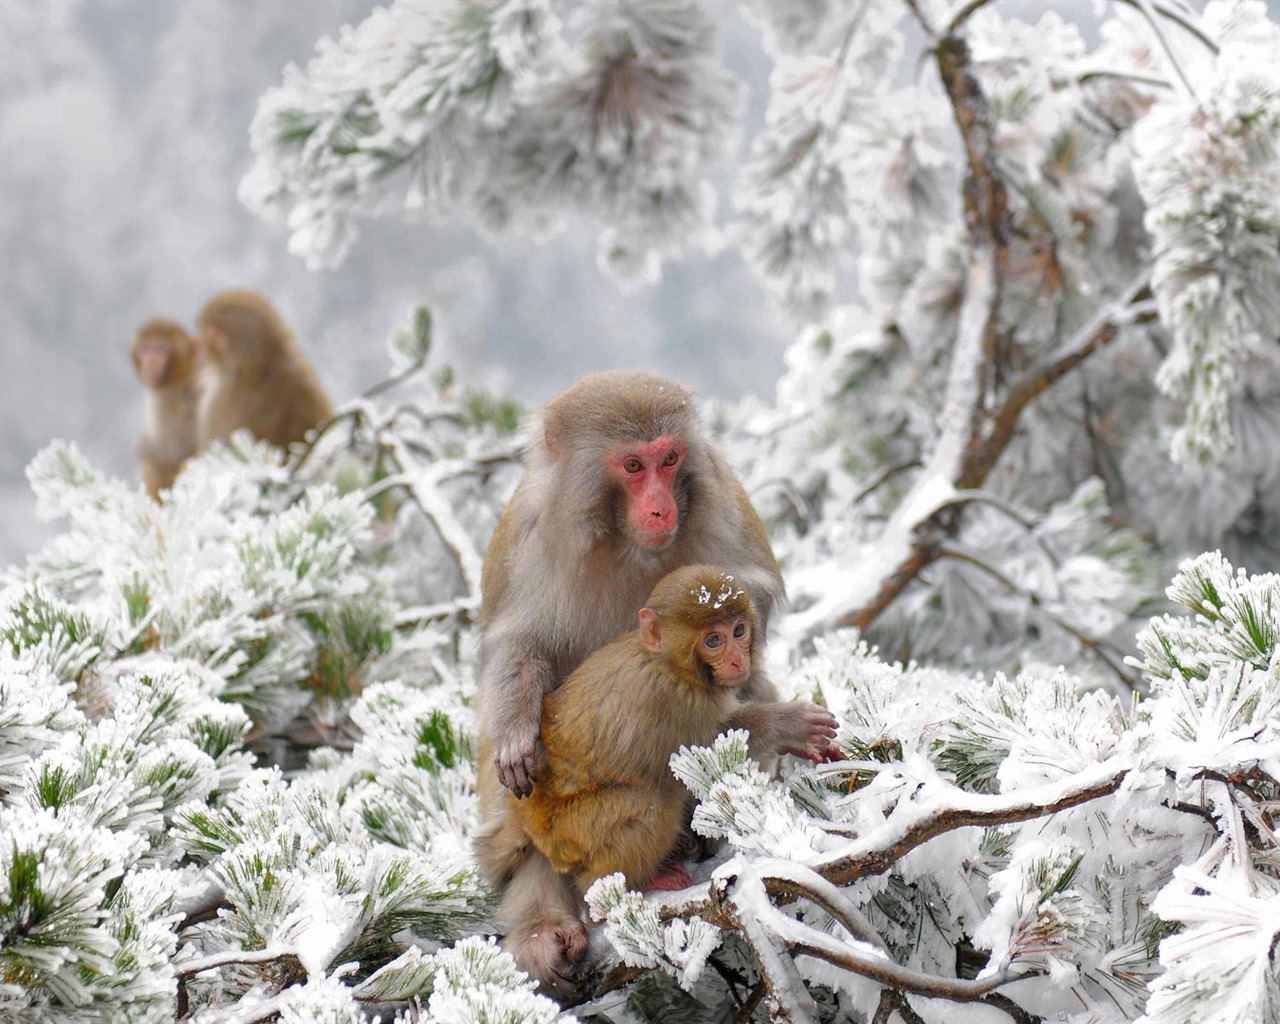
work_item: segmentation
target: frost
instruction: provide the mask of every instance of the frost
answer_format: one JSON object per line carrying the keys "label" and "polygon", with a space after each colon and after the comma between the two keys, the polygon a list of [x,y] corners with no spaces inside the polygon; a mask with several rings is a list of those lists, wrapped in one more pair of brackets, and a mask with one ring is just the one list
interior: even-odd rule
{"label": "frost", "polygon": [[493,940],[469,938],[438,954],[436,960],[438,971],[434,989],[427,1004],[428,1019],[435,1024],[479,1024],[496,1020],[522,1021],[531,1024],[573,1024],[575,1017],[561,1013],[555,1003],[545,997],[534,993],[534,984],[518,971],[509,955],[499,950]]}
{"label": "frost", "polygon": [[[738,31],[719,5],[680,0],[397,0],[327,40],[260,100],[241,194],[312,267],[341,262],[365,218],[389,212],[544,239],[585,224],[596,237],[598,265],[629,285],[653,283],[677,255],[742,256],[796,327],[774,395],[698,406],[765,523],[789,593],[773,610],[767,670],[783,697],[820,702],[839,719],[832,760],[818,765],[782,753],[755,764],[742,732],[672,756],[706,855],[681,893],[631,893],[617,875],[592,887],[591,977],[627,987],[585,998],[583,1016],[642,1022],[766,1016],[794,1021],[1028,1019],[1115,1024],[1275,1019],[1280,635],[1275,440],[1280,394],[1277,179],[1280,35],[1264,4],[1230,0],[1096,5],[1096,25],[1026,4],[743,2],[761,31],[769,90],[752,106],[720,49]],[[489,936],[506,926],[473,858],[480,815],[476,688],[484,551],[518,478],[523,409],[432,369],[433,315],[417,309],[392,343],[392,379],[344,406],[317,437],[286,455],[243,434],[193,460],[160,503],[100,471],[71,443],[51,443],[28,469],[37,509],[55,535],[0,581],[0,1017],[38,1024],[89,1021],[569,1021]],[[696,594],[716,608],[739,592],[729,578]],[[1182,563],[1162,599],[1174,555],[1217,548]]]}
{"label": "frost", "polygon": [[696,242],[713,245],[711,190],[703,180],[708,164],[722,153],[738,106],[739,84],[718,66],[712,28],[700,6],[683,1],[582,5],[563,20],[546,0],[421,3],[399,0],[333,40],[323,39],[307,68],[287,68],[283,84],[263,96],[250,133],[257,160],[240,185],[241,198],[253,209],[288,222],[291,249],[314,267],[337,265],[356,239],[356,220],[398,206],[408,213],[438,217],[461,205],[495,228],[519,223],[540,234],[582,210],[599,220],[601,265],[624,280],[652,279],[665,256]]}
{"label": "frost", "polygon": [[703,972],[707,958],[722,942],[722,934],[720,929],[699,918],[685,919],[677,918],[664,924],[659,917],[656,905],[647,901],[638,893],[627,890],[624,876],[620,872],[597,880],[586,893],[586,901],[593,919],[605,921],[606,936],[625,964],[641,967],[660,967],[675,976],[682,988],[692,989]]}
{"label": "frost", "polygon": [[746,592],[739,587],[734,586],[734,576],[727,574],[721,574],[718,589],[714,592],[704,584],[700,584],[696,589],[689,592],[699,605],[710,605],[713,610],[720,609],[727,602],[743,596]]}

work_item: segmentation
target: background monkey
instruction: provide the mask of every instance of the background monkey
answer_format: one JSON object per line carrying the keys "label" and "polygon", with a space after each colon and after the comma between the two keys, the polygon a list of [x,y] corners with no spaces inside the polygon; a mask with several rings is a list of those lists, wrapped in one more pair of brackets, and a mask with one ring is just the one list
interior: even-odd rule
{"label": "background monkey", "polygon": [[155,499],[161,490],[170,488],[183,463],[197,451],[196,419],[197,407],[197,343],[180,324],[168,319],[153,318],[139,327],[131,343],[131,359],[135,373],[144,386],[144,425],[137,444],[140,477],[149,495]]}
{"label": "background monkey", "polygon": [[[633,625],[636,612],[660,578],[679,565],[714,563],[735,574],[754,594],[764,629],[773,606],[784,595],[783,583],[764,528],[738,479],[697,421],[690,391],[672,382],[641,371],[609,371],[586,376],[545,405],[533,434],[525,474],[498,523],[485,556],[482,579],[480,701],[480,783],[483,815],[501,815],[500,783],[521,797],[531,792],[537,776],[541,701],[593,650]],[[765,676],[758,672],[740,688],[745,699],[771,699],[777,695]]]}
{"label": "background monkey", "polygon": [[200,336],[206,359],[197,424],[198,441],[201,451],[214,441],[226,441],[235,430],[246,427],[254,436],[283,449],[304,438],[306,432],[332,416],[332,405],[311,367],[276,310],[262,295],[244,289],[220,292],[205,305],[198,317]]}
{"label": "background monkey", "polygon": [[822,760],[836,731],[836,719],[826,709],[804,702],[740,703],[735,691],[748,682],[761,645],[756,613],[749,592],[729,574],[708,565],[682,567],[664,577],[639,613],[639,628],[602,646],[543,701],[542,734],[546,762],[532,794],[523,800],[509,793],[502,829],[484,834],[476,844],[480,867],[494,884],[506,885],[501,910],[508,925],[506,943],[519,965],[554,993],[572,986],[571,971],[587,947],[581,897],[596,879],[621,870],[632,888],[678,888],[690,883],[684,868],[666,864],[683,830],[688,792],[671,772],[668,759],[683,745],[708,745],[726,728],[746,728],[750,734],[749,749],[754,758],[789,750]]}

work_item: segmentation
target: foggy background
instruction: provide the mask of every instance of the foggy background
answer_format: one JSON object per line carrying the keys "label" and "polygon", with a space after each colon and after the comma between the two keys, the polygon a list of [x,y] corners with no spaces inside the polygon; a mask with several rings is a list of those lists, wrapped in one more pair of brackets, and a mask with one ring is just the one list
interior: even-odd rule
{"label": "foggy background", "polygon": [[[582,373],[611,366],[642,366],[679,379],[706,395],[771,394],[792,330],[765,297],[733,250],[667,265],[661,285],[625,293],[595,267],[595,229],[584,223],[541,244],[516,235],[486,239],[465,223],[405,223],[399,215],[360,223],[361,238],[340,268],[313,273],[287,251],[284,226],[265,224],[238,203],[235,190],[250,161],[248,129],[259,94],[280,82],[285,64],[308,62],[318,39],[364,19],[375,4],[357,0],[0,0],[0,310],[0,565],[18,561],[52,530],[37,521],[23,469],[38,450],[56,436],[74,441],[99,468],[133,482],[142,390],[131,371],[127,348],[136,325],[157,314],[189,324],[207,297],[230,286],[260,289],[280,308],[337,404],[386,376],[385,341],[417,302],[431,303],[438,325],[432,365],[453,364],[462,382],[487,385],[531,404],[549,397]],[[744,140],[761,120],[768,66],[757,31],[728,4],[717,4],[730,69],[751,83]],[[725,182],[738,161],[726,153]]]}
{"label": "foggy background", "polygon": [[[433,366],[451,363],[465,384],[484,385],[534,405],[585,372],[611,366],[644,366],[678,379],[705,395],[770,397],[795,326],[770,304],[734,249],[666,264],[661,284],[625,293],[595,267],[595,225],[579,224],[541,244],[519,234],[485,238],[466,222],[406,223],[400,214],[359,224],[360,238],[340,268],[313,273],[287,251],[284,227],[261,221],[238,203],[235,191],[250,162],[248,130],[260,93],[280,83],[286,63],[306,64],[320,38],[363,20],[376,4],[358,0],[0,0],[0,439],[0,566],[18,560],[52,530],[37,522],[23,470],[35,453],[56,436],[76,442],[98,468],[133,481],[142,392],[131,371],[127,349],[135,327],[151,316],[169,316],[190,325],[205,299],[228,286],[260,289],[280,308],[337,404],[386,376],[385,341],[416,303],[429,302],[437,316]],[[720,167],[721,215],[727,214],[727,189],[763,116],[769,67],[758,32],[730,2],[703,0],[719,21],[727,65],[747,84],[743,133]],[[1092,38],[1093,0],[1005,0],[1000,11],[1033,22],[1051,8],[1079,23]]]}

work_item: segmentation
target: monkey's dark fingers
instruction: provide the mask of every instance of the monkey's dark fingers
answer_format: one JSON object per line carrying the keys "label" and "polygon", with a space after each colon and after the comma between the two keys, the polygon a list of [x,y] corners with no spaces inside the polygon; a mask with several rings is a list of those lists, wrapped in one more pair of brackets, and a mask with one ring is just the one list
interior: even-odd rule
{"label": "monkey's dark fingers", "polygon": [[811,747],[809,757],[814,763],[818,764],[834,762],[844,760],[845,756],[838,746],[830,743]]}
{"label": "monkey's dark fingers", "polygon": [[522,761],[513,763],[504,763],[495,757],[495,765],[498,777],[503,786],[507,787],[518,799],[531,795],[536,774],[536,764],[534,771],[530,771],[531,758],[527,758]]}
{"label": "monkey's dark fingers", "polygon": [[826,735],[835,736],[838,728],[838,720],[828,710],[812,704],[806,716],[806,721],[815,732],[820,732]]}

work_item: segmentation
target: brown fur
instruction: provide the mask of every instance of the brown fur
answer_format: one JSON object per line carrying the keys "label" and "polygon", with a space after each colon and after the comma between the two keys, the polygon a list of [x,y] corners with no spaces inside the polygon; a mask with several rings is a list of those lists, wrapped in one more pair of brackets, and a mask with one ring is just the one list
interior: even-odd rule
{"label": "brown fur", "polygon": [[[545,406],[528,453],[526,473],[503,514],[487,549],[482,575],[480,708],[481,720],[481,793],[487,813],[501,813],[501,782],[526,790],[537,771],[537,747],[542,700],[597,647],[634,625],[636,613],[656,583],[675,567],[702,562],[725,566],[753,589],[763,624],[783,592],[782,580],[763,525],[735,474],[697,421],[691,393],[679,384],[640,371],[609,371],[585,376]],[[663,550],[642,550],[628,542],[617,511],[622,497],[604,469],[604,454],[620,444],[651,441],[665,435],[686,441],[687,452],[673,486],[680,522],[675,538]],[[777,695],[762,673],[745,687],[745,699],[771,699]]]}
{"label": "brown fur", "polygon": [[[800,703],[740,703],[733,689],[717,682],[697,653],[707,632],[741,615],[754,627],[756,614],[748,592],[720,569],[698,564],[673,571],[657,585],[647,604],[653,646],[642,629],[623,634],[593,653],[563,685],[545,697],[541,713],[545,764],[531,795],[523,800],[507,792],[503,814],[492,819],[477,841],[478,860],[493,884],[505,887],[502,912],[519,941],[507,940],[520,966],[536,978],[563,985],[576,957],[561,936],[574,933],[569,919],[578,917],[584,892],[596,879],[620,870],[633,888],[652,883],[676,846],[684,826],[687,791],[669,770],[669,758],[683,745],[709,745],[723,728],[747,728],[753,757],[793,748],[820,757],[834,731],[835,718],[815,705]],[[539,885],[536,928],[529,923],[530,888]],[[759,657],[759,632],[751,630],[751,661]],[[552,876],[572,877],[573,888],[557,887]]]}
{"label": "brown fur", "polygon": [[206,383],[198,414],[198,439],[201,450],[216,441],[226,441],[235,430],[246,428],[256,437],[283,449],[303,439],[307,432],[332,416],[332,406],[314,371],[276,310],[263,296],[245,289],[222,292],[207,303],[199,315],[199,325],[207,357]]}
{"label": "brown fur", "polygon": [[[139,327],[131,343],[131,360],[136,373],[146,389],[144,396],[144,426],[137,443],[140,477],[149,495],[155,499],[161,490],[171,487],[182,466],[197,450],[196,422],[197,402],[197,344],[180,324],[168,319],[154,318]],[[158,357],[161,361],[158,376],[150,372]],[[155,356],[157,342],[163,344],[164,356]],[[147,352],[148,371],[142,367],[144,348]]]}

